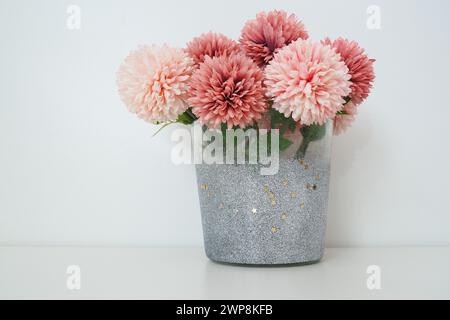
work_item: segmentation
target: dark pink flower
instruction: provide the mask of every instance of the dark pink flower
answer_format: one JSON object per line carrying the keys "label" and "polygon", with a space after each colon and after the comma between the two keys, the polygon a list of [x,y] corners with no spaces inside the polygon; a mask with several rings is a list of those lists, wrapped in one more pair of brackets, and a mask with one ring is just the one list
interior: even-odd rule
{"label": "dark pink flower", "polygon": [[308,34],[305,30],[303,23],[296,18],[295,15],[288,15],[285,11],[276,11],[267,12],[262,12],[257,15],[256,19],[248,21],[241,32],[240,42],[247,55],[252,58],[261,68],[268,64],[277,50],[300,38],[303,39],[308,39]]}
{"label": "dark pink flower", "polygon": [[264,96],[263,81],[263,74],[261,70],[251,59],[241,53],[228,56],[223,56],[211,58],[208,55],[193,76],[190,83],[191,87],[189,102],[195,115],[198,116],[200,123],[204,124],[211,128],[215,128],[224,123],[230,128],[237,126],[244,128],[249,125],[260,119],[262,114],[267,110],[267,104]]}
{"label": "dark pink flower", "polygon": [[347,66],[349,70],[349,74],[351,75],[351,92],[349,96],[353,102],[357,105],[367,98],[370,92],[375,76],[373,66],[375,60],[369,59],[364,50],[354,41],[350,41],[343,38],[339,38],[334,41],[332,41],[328,38],[323,41],[324,43],[332,46],[341,56],[341,58]]}
{"label": "dark pink flower", "polygon": [[186,51],[194,60],[197,65],[198,65],[204,61],[206,56],[213,57],[224,55],[229,55],[234,53],[238,53],[241,49],[238,43],[222,34],[218,33],[209,32],[195,38],[190,42],[187,45]]}

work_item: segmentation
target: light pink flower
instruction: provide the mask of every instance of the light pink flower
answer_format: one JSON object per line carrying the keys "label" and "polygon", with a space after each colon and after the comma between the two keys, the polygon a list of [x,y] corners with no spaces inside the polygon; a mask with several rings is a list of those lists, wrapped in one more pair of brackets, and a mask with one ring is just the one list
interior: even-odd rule
{"label": "light pink flower", "polygon": [[333,131],[334,135],[339,135],[345,132],[355,119],[357,114],[358,109],[356,104],[353,101],[349,101],[349,102],[345,104],[342,110],[335,116],[333,126]]}
{"label": "light pink flower", "polygon": [[331,40],[327,38],[323,42],[330,45],[337,50],[335,51],[340,54],[342,59],[349,69],[349,73],[351,77],[350,81],[352,81],[350,97],[356,104],[360,104],[363,100],[367,98],[370,92],[375,76],[373,66],[375,60],[369,59],[364,50],[354,41],[350,41],[346,39],[340,38],[332,42]]}
{"label": "light pink flower", "polygon": [[265,70],[267,91],[268,97],[274,100],[273,107],[282,113],[287,117],[292,115],[293,119],[304,125],[321,124],[334,117],[337,111],[341,109],[346,100],[342,99],[350,93],[350,77],[348,69],[337,53],[330,46],[299,39],[278,52]]}
{"label": "light pink flower", "polygon": [[117,75],[117,85],[120,96],[130,112],[137,114],[141,118],[152,123],[169,121],[174,120],[188,108],[184,101],[187,97],[189,87],[188,83],[194,68],[194,61],[181,49],[173,48],[166,45],[163,46],[143,46],[136,50],[131,52],[119,68]]}
{"label": "light pink flower", "polygon": [[222,34],[218,33],[209,32],[193,39],[192,41],[187,44],[186,50],[188,53],[194,60],[197,65],[203,62],[206,56],[213,57],[224,55],[228,55],[240,52],[240,47],[238,43]]}
{"label": "light pink flower", "polygon": [[200,123],[204,124],[211,128],[216,128],[222,123],[226,123],[229,129],[235,126],[245,127],[252,124],[261,118],[262,113],[266,111],[267,107],[263,87],[263,73],[254,62],[243,54],[236,54],[228,56],[223,56],[211,58],[207,57],[198,70],[194,73],[191,83],[192,90],[189,102],[193,109],[193,111],[199,118]]}
{"label": "light pink flower", "polygon": [[254,20],[249,20],[244,27],[241,33],[240,42],[247,55],[253,59],[261,68],[267,65],[277,50],[285,46],[298,39],[307,39],[308,35],[302,22],[298,21],[294,14],[288,15],[285,11],[275,11],[259,13]]}

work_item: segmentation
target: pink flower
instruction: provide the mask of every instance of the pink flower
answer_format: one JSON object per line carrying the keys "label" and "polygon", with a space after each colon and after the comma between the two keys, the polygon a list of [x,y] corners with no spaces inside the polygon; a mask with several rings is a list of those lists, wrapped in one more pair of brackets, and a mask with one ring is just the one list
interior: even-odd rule
{"label": "pink flower", "polygon": [[331,40],[327,38],[323,42],[330,45],[337,50],[335,51],[340,54],[342,59],[349,69],[349,73],[351,77],[350,81],[352,81],[350,97],[356,104],[359,104],[368,97],[375,77],[373,66],[375,60],[369,59],[364,50],[354,41],[350,41],[346,39],[340,38],[332,42]]}
{"label": "pink flower", "polygon": [[347,66],[340,59],[340,57],[330,46],[299,39],[278,52],[265,70],[267,91],[267,95],[274,100],[273,107],[288,117],[292,115],[293,119],[304,125],[321,124],[334,117],[337,111],[341,109],[346,100],[342,99],[350,93],[350,77]]}
{"label": "pink flower", "polygon": [[262,12],[257,15],[256,19],[248,21],[241,32],[240,42],[247,55],[251,58],[262,68],[269,63],[277,49],[283,48],[285,46],[298,39],[307,39],[308,35],[302,22],[298,21],[294,14],[290,15],[283,11],[272,11],[268,13]]}
{"label": "pink flower", "polygon": [[333,125],[333,131],[334,135],[339,135],[345,132],[355,119],[357,114],[357,106],[353,101],[349,101],[349,102],[345,104],[342,110],[335,116]]}
{"label": "pink flower", "polygon": [[131,52],[119,68],[117,75],[117,85],[120,96],[130,112],[137,114],[141,118],[150,122],[162,122],[174,120],[188,108],[184,101],[187,97],[189,87],[188,83],[194,68],[194,61],[181,49],[173,48],[166,45],[163,46],[143,46],[136,50]]}
{"label": "pink flower", "polygon": [[211,128],[216,128],[223,122],[230,128],[237,126],[244,128],[249,125],[260,119],[262,114],[266,111],[267,105],[264,95],[263,84],[263,73],[251,59],[242,54],[235,54],[228,56],[223,56],[211,58],[207,57],[198,70],[194,73],[191,83],[192,90],[189,102],[193,109],[193,112],[199,117],[199,121]]}
{"label": "pink flower", "polygon": [[210,32],[195,38],[190,42],[187,45],[186,51],[194,60],[197,65],[203,62],[206,56],[213,57],[224,55],[228,55],[240,52],[240,47],[238,43],[222,34]]}

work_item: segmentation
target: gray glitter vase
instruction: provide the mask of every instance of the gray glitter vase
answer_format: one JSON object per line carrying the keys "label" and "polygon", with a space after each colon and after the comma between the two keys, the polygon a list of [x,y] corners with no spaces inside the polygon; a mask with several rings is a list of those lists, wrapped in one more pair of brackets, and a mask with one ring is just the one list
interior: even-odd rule
{"label": "gray glitter vase", "polygon": [[280,155],[278,174],[265,176],[260,174],[260,165],[243,164],[239,165],[214,165],[201,164],[196,166],[206,255],[213,261],[226,263],[256,265],[308,264],[318,262],[323,256],[327,214],[332,127],[328,122],[320,139],[308,143],[306,151],[299,158],[298,151],[302,147],[303,137],[299,135],[293,139],[294,143]]}

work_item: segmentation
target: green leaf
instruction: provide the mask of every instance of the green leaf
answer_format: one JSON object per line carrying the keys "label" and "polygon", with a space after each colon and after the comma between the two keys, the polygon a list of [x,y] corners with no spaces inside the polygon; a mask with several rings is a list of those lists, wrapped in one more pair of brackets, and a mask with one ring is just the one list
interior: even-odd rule
{"label": "green leaf", "polygon": [[306,126],[301,128],[300,131],[303,137],[302,143],[297,151],[296,156],[297,159],[304,158],[305,155],[310,142],[316,141],[321,139],[325,136],[326,132],[326,124],[322,125],[312,124],[314,125]]}
{"label": "green leaf", "polygon": [[291,121],[293,122],[290,122],[288,126],[289,126],[290,131],[293,132],[295,131],[297,127],[297,123],[295,121]]}
{"label": "green leaf", "polygon": [[274,109],[270,109],[270,113],[272,128],[273,128],[278,125],[283,123],[285,118],[283,114]]}
{"label": "green leaf", "polygon": [[306,140],[310,142],[322,139],[325,135],[326,131],[326,124],[322,125],[312,124],[313,125],[302,127],[300,130],[304,140]]}
{"label": "green leaf", "polygon": [[270,109],[271,124],[271,128],[279,128],[280,132],[281,136],[282,135],[288,130],[292,132],[296,131],[297,124],[295,120],[291,117],[285,117],[285,115],[274,109]]}
{"label": "green leaf", "polygon": [[182,113],[184,114],[180,114],[176,120],[176,122],[181,123],[187,125],[192,124],[195,120],[186,112]]}
{"label": "green leaf", "polygon": [[280,135],[279,140],[279,145],[280,151],[283,151],[290,147],[293,143],[293,142],[284,137]]}

